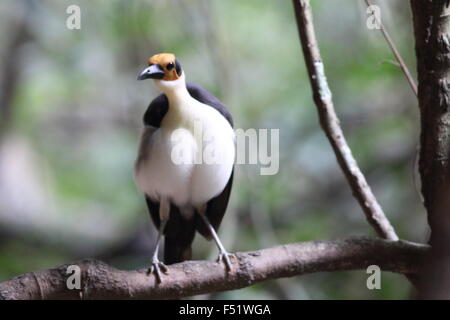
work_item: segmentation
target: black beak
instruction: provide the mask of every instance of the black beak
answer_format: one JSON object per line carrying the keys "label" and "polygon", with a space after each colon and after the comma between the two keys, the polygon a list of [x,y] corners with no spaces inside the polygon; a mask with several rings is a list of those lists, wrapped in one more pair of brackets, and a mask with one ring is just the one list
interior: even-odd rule
{"label": "black beak", "polygon": [[157,64],[153,64],[151,65],[140,73],[137,78],[138,80],[151,79],[162,79],[164,76],[164,72],[161,66]]}

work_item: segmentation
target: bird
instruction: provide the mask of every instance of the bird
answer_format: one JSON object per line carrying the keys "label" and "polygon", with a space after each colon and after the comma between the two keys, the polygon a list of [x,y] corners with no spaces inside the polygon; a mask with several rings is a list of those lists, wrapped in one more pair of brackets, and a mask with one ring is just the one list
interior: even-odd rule
{"label": "bird", "polygon": [[[152,220],[158,231],[157,241],[148,272],[154,274],[158,282],[162,281],[162,273],[168,274],[168,265],[192,259],[192,243],[197,231],[208,240],[214,240],[219,250],[217,262],[224,264],[226,271],[230,271],[232,267],[230,260],[233,256],[224,247],[217,233],[228,205],[233,182],[236,147],[232,116],[220,100],[201,86],[186,82],[185,73],[177,57],[171,53],[159,53],[148,59],[147,66],[138,76],[138,80],[152,79],[155,85],[162,93],[151,102],[143,117],[144,127],[141,137],[134,169],[134,176],[138,189],[143,193]],[[158,259],[158,249],[164,236],[164,257],[163,262]]]}

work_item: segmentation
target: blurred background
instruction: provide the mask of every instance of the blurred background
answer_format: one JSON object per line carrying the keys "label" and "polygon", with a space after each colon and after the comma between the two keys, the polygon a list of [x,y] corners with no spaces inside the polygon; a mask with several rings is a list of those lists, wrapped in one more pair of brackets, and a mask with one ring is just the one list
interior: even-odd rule
{"label": "blurred background", "polygon": [[[158,93],[150,81],[136,81],[137,74],[146,66],[146,60],[157,52],[174,52],[180,60],[189,81],[200,84],[218,96],[233,112],[236,128],[280,128],[280,171],[274,176],[260,176],[258,165],[237,165],[231,202],[220,231],[225,246],[231,251],[248,251],[290,242],[337,239],[353,235],[375,235],[354,198],[336,162],[333,152],[319,126],[300,47],[291,0],[197,0],[77,1],[73,0],[17,1],[0,1],[0,115],[0,282],[23,273],[89,257],[101,259],[118,268],[131,269],[147,267],[155,244],[156,231],[150,221],[143,197],[133,182],[133,166],[142,125],[142,117],[149,103]],[[419,132],[418,109],[416,100],[379,30],[369,30],[366,26],[367,13],[363,0],[313,1],[315,26],[335,104],[350,145],[374,192],[401,238],[424,243],[428,235],[426,217],[413,181],[414,162]],[[403,276],[382,272],[381,290],[367,290],[365,270],[316,274],[267,282],[240,290],[193,297],[212,299],[399,299],[409,298],[411,286]],[[415,74],[414,44],[409,4],[400,0],[380,1],[382,18],[410,69]],[[197,235],[194,245],[194,259],[215,259],[217,252],[215,246]],[[71,30],[66,27],[67,7],[74,4],[81,8],[81,30]]]}

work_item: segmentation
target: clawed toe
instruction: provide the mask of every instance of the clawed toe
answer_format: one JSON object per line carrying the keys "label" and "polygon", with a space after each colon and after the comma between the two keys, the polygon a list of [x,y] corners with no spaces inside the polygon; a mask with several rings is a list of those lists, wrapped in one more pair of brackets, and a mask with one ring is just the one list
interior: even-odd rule
{"label": "clawed toe", "polygon": [[151,267],[149,268],[147,273],[148,275],[153,274],[155,275],[157,282],[157,283],[161,283],[162,281],[162,279],[161,272],[165,274],[168,274],[168,267],[163,263],[158,260],[157,261],[153,261]]}
{"label": "clawed toe", "polygon": [[217,260],[218,263],[224,263],[227,271],[231,271],[231,264],[230,257],[234,257],[234,254],[231,254],[227,252],[220,252],[218,257]]}

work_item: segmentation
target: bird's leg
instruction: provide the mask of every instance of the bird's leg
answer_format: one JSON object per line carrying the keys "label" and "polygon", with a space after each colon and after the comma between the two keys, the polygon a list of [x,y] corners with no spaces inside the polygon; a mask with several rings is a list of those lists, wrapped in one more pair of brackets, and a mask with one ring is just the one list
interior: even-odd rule
{"label": "bird's leg", "polygon": [[165,199],[161,199],[160,204],[160,224],[156,246],[155,250],[152,257],[152,261],[150,269],[148,270],[148,274],[154,273],[158,283],[161,283],[162,279],[161,275],[161,271],[166,274],[168,273],[168,268],[164,263],[159,260],[158,255],[159,247],[167,221],[168,221],[170,208],[170,203]]}
{"label": "bird's leg", "polygon": [[233,256],[233,254],[228,253],[222,244],[215,230],[209,221],[205,213],[206,209],[206,206],[202,206],[202,207],[198,209],[198,211],[203,220],[207,226],[212,235],[215,242],[219,250],[219,255],[217,259],[217,262],[223,262],[225,265],[227,271],[231,271],[231,265],[230,256]]}
{"label": "bird's leg", "polygon": [[167,221],[161,221],[160,227],[157,240],[156,246],[152,258],[151,266],[148,271],[148,274],[154,273],[158,283],[161,283],[162,280],[161,275],[161,271],[166,274],[168,273],[168,269],[166,265],[162,262],[159,260],[158,255],[159,247],[166,222]]}

